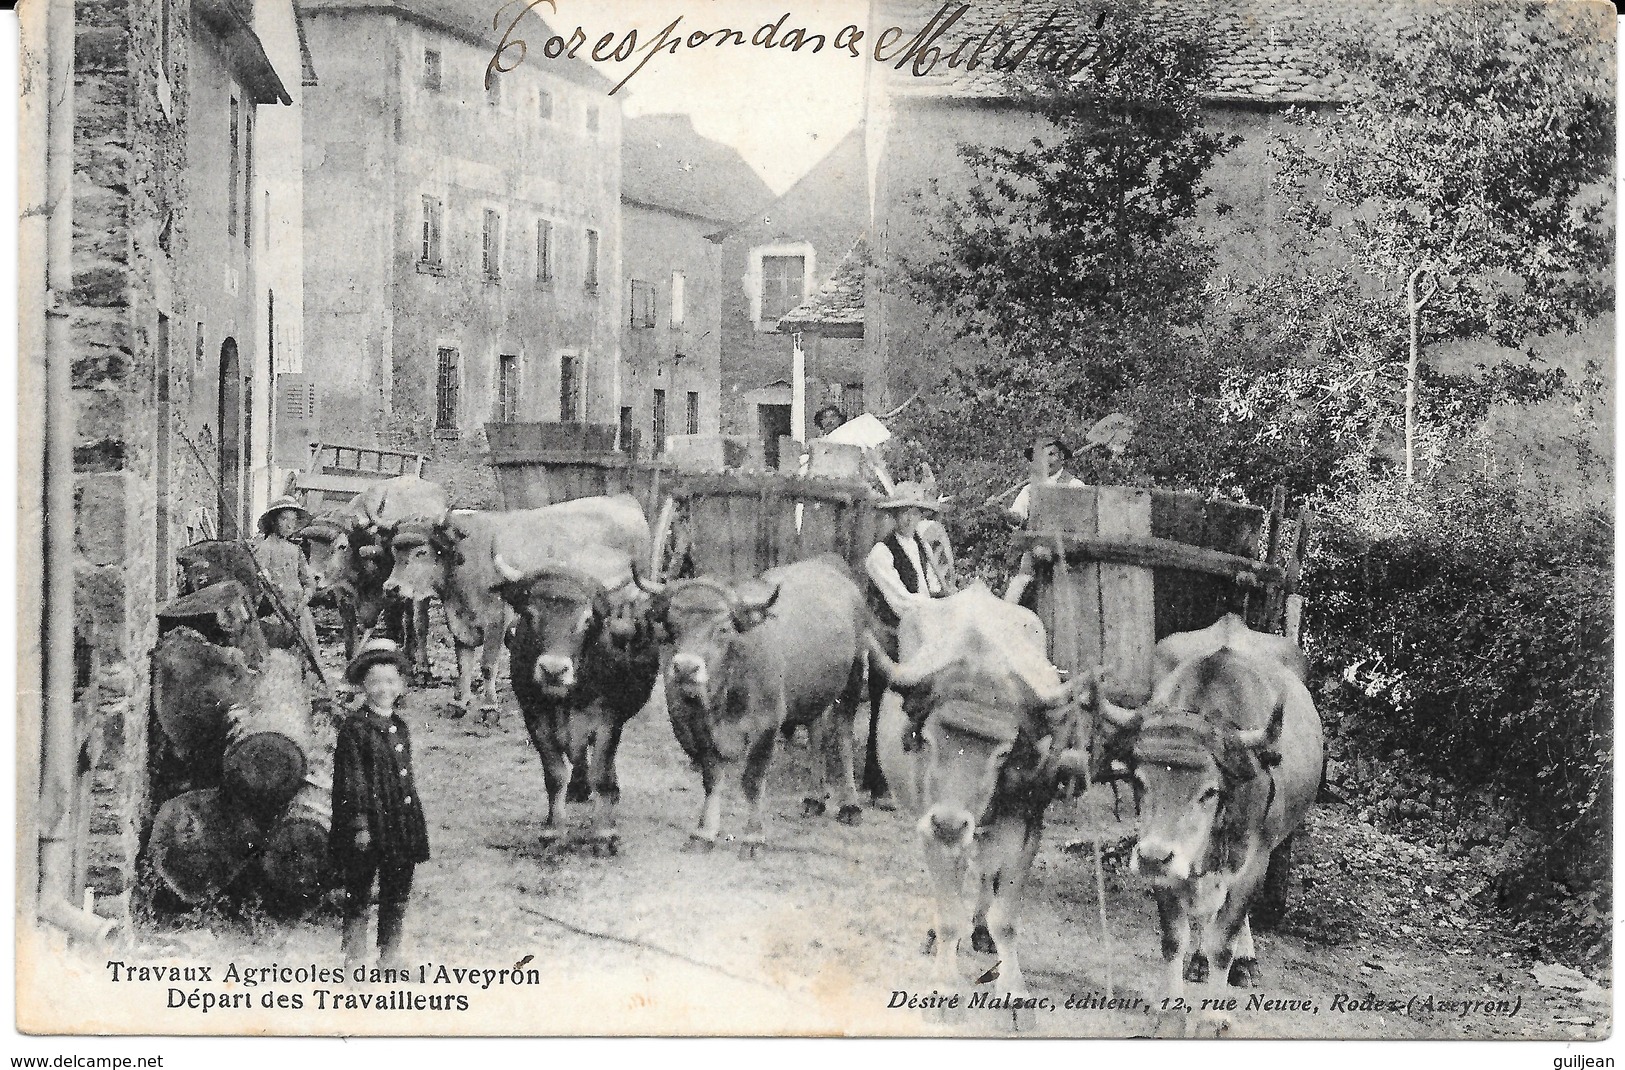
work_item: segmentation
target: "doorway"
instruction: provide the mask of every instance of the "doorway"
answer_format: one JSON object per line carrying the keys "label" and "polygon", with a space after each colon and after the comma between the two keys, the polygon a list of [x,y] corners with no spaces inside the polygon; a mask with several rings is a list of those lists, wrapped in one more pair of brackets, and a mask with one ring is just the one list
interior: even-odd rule
{"label": "doorway", "polygon": [[779,445],[781,436],[790,436],[792,427],[791,418],[792,406],[787,404],[758,404],[757,409],[759,434],[763,443],[763,454],[765,467],[769,470],[777,470],[779,466]]}
{"label": "doorway", "polygon": [[243,389],[237,344],[233,338],[227,338],[221,346],[219,366],[219,386],[217,415],[219,431],[219,495],[218,508],[220,537],[224,539],[242,538],[241,514],[243,453]]}

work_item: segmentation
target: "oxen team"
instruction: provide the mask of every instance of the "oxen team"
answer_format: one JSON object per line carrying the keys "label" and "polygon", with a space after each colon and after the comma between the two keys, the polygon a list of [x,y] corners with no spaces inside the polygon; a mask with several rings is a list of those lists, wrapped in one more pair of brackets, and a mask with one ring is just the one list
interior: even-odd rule
{"label": "oxen team", "polygon": [[[1021,894],[1051,800],[1080,783],[1129,779],[1140,821],[1131,867],[1151,882],[1161,924],[1168,1030],[1211,1027],[1183,1011],[1186,983],[1249,986],[1261,983],[1248,916],[1274,857],[1281,861],[1317,792],[1323,762],[1321,725],[1306,686],[1304,656],[1289,639],[1252,631],[1236,616],[1158,642],[1151,697],[1134,710],[1114,703],[1108,669],[1066,682],[1048,660],[1045,631],[1037,617],[977,584],[923,606],[901,622],[897,663],[870,639],[864,595],[846,562],[832,555],[798,562],[744,581],[649,575],[650,525],[630,496],[587,498],[520,512],[450,510],[437,484],[406,477],[381,483],[345,508],[317,516],[301,533],[314,574],[341,609],[347,655],[372,628],[397,628],[416,667],[427,673],[427,602],[440,601],[456,647],[459,673],[452,716],[465,716],[479,697],[481,719],[496,717],[499,643],[507,645],[512,689],[542,765],[548,800],[542,838],[565,837],[564,803],[592,801],[590,824],[573,838],[602,854],[618,850],[616,751],[625,726],[662,688],[674,735],[698,771],[706,794],[690,845],[701,850],[733,838],[744,858],[764,846],[764,783],[781,738],[793,725],[807,727],[814,773],[801,812],[860,822],[854,749],[875,717],[877,758],[896,797],[915,812],[936,907],[931,935],[939,981],[951,990],[964,984],[957,956],[963,940],[999,956],[999,983],[1022,1024],[1028,994],[1016,946]],[[737,782],[747,810],[738,836],[723,835],[724,789]],[[877,709],[868,709],[869,679],[885,682]]]}

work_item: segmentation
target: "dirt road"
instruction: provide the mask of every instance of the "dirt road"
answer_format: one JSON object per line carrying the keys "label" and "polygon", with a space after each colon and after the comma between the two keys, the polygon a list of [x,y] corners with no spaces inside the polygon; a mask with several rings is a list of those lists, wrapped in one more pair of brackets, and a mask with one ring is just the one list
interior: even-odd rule
{"label": "dirt road", "polygon": [[[505,709],[495,726],[442,716],[451,690],[441,686],[409,696],[420,787],[430,822],[433,859],[419,869],[409,926],[409,961],[433,974],[440,966],[498,968],[526,960],[545,975],[540,985],[471,990],[469,998],[492,1015],[455,1031],[563,1033],[811,1033],[999,1035],[1012,1025],[1008,1011],[963,1009],[948,1022],[889,1005],[899,992],[928,995],[936,988],[921,947],[929,923],[924,870],[911,816],[869,809],[857,829],[799,815],[808,754],[800,741],[782,748],[769,782],[768,851],[748,862],[726,845],[706,854],[684,850],[701,801],[700,781],[677,746],[662,708],[647,709],[629,726],[621,753],[621,851],[613,858],[537,841],[545,800],[540,766],[504,685]],[[1529,957],[1498,938],[1494,919],[1455,904],[1468,878],[1445,859],[1354,822],[1345,806],[1318,806],[1301,841],[1289,919],[1280,931],[1257,937],[1265,987],[1239,991],[1229,1034],[1239,1036],[1582,1039],[1606,1033],[1609,1009],[1534,984]],[[1052,1004],[1033,1015],[1038,1035],[1133,1036],[1151,1032],[1150,1004],[1158,995],[1155,911],[1144,883],[1106,857],[1106,932],[1101,928],[1091,837],[1112,845],[1131,832],[1131,813],[1116,821],[1110,789],[1097,788],[1087,799],[1055,803],[1030,887],[1019,945],[1028,980]],[[288,927],[268,928],[243,955],[280,962],[336,959],[339,926],[331,911]],[[1000,988],[971,982],[996,964],[993,956],[966,954],[962,1001]],[[1103,998],[1141,1002],[1139,1009],[1099,1009]],[[377,1025],[380,1031],[419,1032],[405,1019]],[[450,650],[436,649],[436,671],[450,676]],[[586,807],[571,806],[571,820],[584,822]]]}

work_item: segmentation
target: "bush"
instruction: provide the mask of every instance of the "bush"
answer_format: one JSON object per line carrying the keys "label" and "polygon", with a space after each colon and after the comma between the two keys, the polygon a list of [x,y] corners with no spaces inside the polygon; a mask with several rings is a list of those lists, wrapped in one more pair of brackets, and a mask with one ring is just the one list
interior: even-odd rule
{"label": "bush", "polygon": [[1564,513],[1457,472],[1449,484],[1380,483],[1324,508],[1304,585],[1313,595],[1306,630],[1316,659],[1342,682],[1328,696],[1328,719],[1358,750],[1405,751],[1442,778],[1465,787],[1487,787],[1519,800],[1524,818],[1546,846],[1542,863],[1555,878],[1586,884],[1607,880],[1612,766],[1612,518],[1595,511]]}

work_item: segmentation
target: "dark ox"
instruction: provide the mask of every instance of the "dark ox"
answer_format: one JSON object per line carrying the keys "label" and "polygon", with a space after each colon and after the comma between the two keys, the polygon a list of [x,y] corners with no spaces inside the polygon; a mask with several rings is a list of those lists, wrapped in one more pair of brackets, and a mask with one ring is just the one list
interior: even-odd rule
{"label": "dark ox", "polygon": [[705,578],[674,582],[655,591],[651,616],[664,627],[671,654],[665,678],[666,700],[676,738],[700,769],[706,799],[691,844],[713,847],[720,833],[723,782],[736,770],[750,810],[739,842],[742,857],[753,857],[763,842],[763,785],[783,726],[808,726],[816,788],[804,801],[804,814],[822,814],[833,791],[838,801],[837,819],[851,825],[861,820],[852,768],[852,728],[861,691],[866,616],[861,592],[841,559],[825,556],[773,569],[739,587]]}
{"label": "dark ox", "polygon": [[359,493],[344,507],[321,514],[298,533],[315,577],[318,594],[333,593],[343,621],[346,657],[353,657],[364,632],[372,630],[386,609],[386,632],[401,641],[420,678],[429,677],[427,599],[410,599],[398,603],[385,588],[393,563],[389,546],[398,526],[418,518],[438,518],[447,512],[446,494],[440,484],[414,476],[400,476],[375,483]]}
{"label": "dark ox", "polygon": [[[1022,891],[1040,842],[1043,814],[1055,792],[1059,760],[1072,737],[1073,694],[1046,659],[1043,627],[1032,612],[1005,602],[979,583],[947,598],[933,601],[906,617],[899,627],[900,665],[891,663],[878,645],[871,648],[871,667],[888,681],[877,735],[881,767],[899,800],[920,815],[917,826],[934,892],[935,922],[930,938],[941,983],[957,987],[962,981],[957,958],[962,938],[971,933],[979,948],[998,953],[1000,983],[1018,998],[1028,995],[1016,945]],[[1035,1016],[1027,1008],[1016,1012],[1014,1026],[1030,1026]],[[975,903],[966,902],[966,889],[976,887]]]}
{"label": "dark ox", "polygon": [[[1257,987],[1260,978],[1248,915],[1272,856],[1299,827],[1316,797],[1323,763],[1322,725],[1301,676],[1302,656],[1288,640],[1251,631],[1233,614],[1204,631],[1170,636],[1158,645],[1158,665],[1165,670],[1146,705],[1131,711],[1101,699],[1102,712],[1115,733],[1107,747],[1132,775],[1140,828],[1131,866],[1151,881],[1161,920],[1166,996],[1183,996],[1185,981],[1218,986]],[[1201,1029],[1227,1027],[1223,1018],[1211,1017],[1194,1024]],[[1198,943],[1190,950],[1192,924],[1198,928]]]}
{"label": "dark ox", "polygon": [[621,575],[648,552],[649,529],[640,504],[628,495],[583,498],[530,510],[488,511],[455,510],[437,521],[404,525],[393,538],[394,565],[386,587],[410,598],[439,598],[457,651],[459,671],[453,716],[465,715],[473,699],[476,662],[483,674],[481,717],[497,714],[497,665],[509,619],[508,606],[494,588],[506,581],[493,564],[498,553],[520,572],[533,565],[571,562],[584,554],[604,552],[618,556]]}
{"label": "dark ox", "polygon": [[613,588],[605,585],[597,574],[577,568],[547,566],[525,573],[508,566],[499,553],[492,563],[502,579],[495,591],[518,615],[507,636],[512,684],[528,733],[542,763],[549,806],[541,839],[554,840],[562,834],[564,801],[594,801],[590,831],[582,838],[595,852],[615,853],[619,846],[614,813],[620,796],[615,760],[623,728],[648,702],[660,672],[660,649],[644,610],[646,601],[628,576]]}

